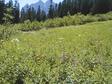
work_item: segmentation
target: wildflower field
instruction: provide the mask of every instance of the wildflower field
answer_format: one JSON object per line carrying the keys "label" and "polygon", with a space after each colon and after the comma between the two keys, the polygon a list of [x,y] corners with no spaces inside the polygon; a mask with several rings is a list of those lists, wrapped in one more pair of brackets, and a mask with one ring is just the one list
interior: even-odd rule
{"label": "wildflower field", "polygon": [[33,31],[25,32],[21,31],[16,34],[12,35],[8,40],[1,40],[0,43],[0,84],[111,84],[112,82],[112,21],[107,21],[103,22],[96,22],[78,26],[73,26],[63,27],[51,29],[42,29],[38,31]]}

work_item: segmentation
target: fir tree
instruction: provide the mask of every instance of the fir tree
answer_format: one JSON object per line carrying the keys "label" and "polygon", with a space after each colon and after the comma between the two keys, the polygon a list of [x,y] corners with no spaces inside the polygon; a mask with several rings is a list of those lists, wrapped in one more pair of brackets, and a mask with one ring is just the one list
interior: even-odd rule
{"label": "fir tree", "polygon": [[20,20],[20,14],[19,16],[20,12],[20,8],[19,10],[20,7],[18,2],[16,1],[18,0],[15,1],[14,10],[14,23],[18,23]]}
{"label": "fir tree", "polygon": [[4,0],[0,0],[0,24],[1,24],[4,22],[3,17],[4,19],[5,7],[5,1]]}
{"label": "fir tree", "polygon": [[51,3],[48,14],[48,18],[53,18],[54,16],[54,9],[53,5],[52,0],[49,2]]}
{"label": "fir tree", "polygon": [[37,21],[41,21],[41,9],[39,5],[36,16],[37,20]]}

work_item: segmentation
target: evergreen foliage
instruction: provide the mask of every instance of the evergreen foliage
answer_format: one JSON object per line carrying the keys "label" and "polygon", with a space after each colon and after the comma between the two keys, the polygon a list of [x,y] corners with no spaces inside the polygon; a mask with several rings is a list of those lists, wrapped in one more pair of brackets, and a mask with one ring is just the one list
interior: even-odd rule
{"label": "evergreen foliage", "polygon": [[0,24],[1,24],[5,21],[3,19],[5,11],[5,1],[4,0],[0,0]]}
{"label": "evergreen foliage", "polygon": [[[79,12],[86,15],[86,14],[90,14],[91,12],[91,14],[106,13],[112,10],[112,1],[110,0],[64,0],[58,4],[57,3],[54,7],[52,4],[52,2],[54,1],[50,0],[51,2],[51,6],[50,4],[49,10],[47,16],[45,14],[44,18],[42,18],[43,14],[43,13],[40,12],[44,10],[42,10],[39,8],[38,8],[36,17],[37,19],[35,20],[39,21],[43,21],[43,19],[47,17],[49,20],[49,18],[52,19],[56,17],[63,17],[69,15],[73,15],[79,13]],[[24,21],[27,20],[26,18]],[[25,15],[26,17],[26,14]]]}
{"label": "evergreen foliage", "polygon": [[9,0],[9,2],[5,4],[5,1],[4,0],[0,0],[0,24],[5,23],[3,22],[16,23],[23,22],[27,20],[32,21],[30,22],[35,21],[45,21],[47,19],[52,19],[56,17],[63,17],[69,15],[73,15],[79,13],[86,14],[84,15],[91,14],[95,14],[106,13],[112,10],[112,0],[64,0],[58,4],[53,5],[53,1],[51,0],[50,1],[51,5],[50,5],[48,13],[47,13],[40,8],[40,5],[36,11],[33,7],[27,6],[27,9],[25,10],[23,9],[22,8],[20,13],[20,8],[19,3],[15,0],[15,2],[14,4],[12,0]]}

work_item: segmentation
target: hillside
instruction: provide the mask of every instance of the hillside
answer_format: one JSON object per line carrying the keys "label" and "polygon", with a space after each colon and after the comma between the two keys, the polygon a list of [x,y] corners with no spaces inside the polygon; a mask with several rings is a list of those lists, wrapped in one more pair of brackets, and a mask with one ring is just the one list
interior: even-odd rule
{"label": "hillside", "polygon": [[78,26],[71,26],[52,29],[43,29],[39,31],[29,32],[20,32],[20,33],[16,35],[11,37],[8,41],[4,41],[0,49],[0,79],[0,83],[4,84],[9,83],[13,84],[14,82],[21,81],[26,83],[24,84],[37,84],[35,83],[44,84],[58,84],[56,83],[65,84],[93,84],[97,83],[98,84],[111,84],[112,82],[112,21],[104,21],[106,22],[101,22],[89,23],[84,25]]}

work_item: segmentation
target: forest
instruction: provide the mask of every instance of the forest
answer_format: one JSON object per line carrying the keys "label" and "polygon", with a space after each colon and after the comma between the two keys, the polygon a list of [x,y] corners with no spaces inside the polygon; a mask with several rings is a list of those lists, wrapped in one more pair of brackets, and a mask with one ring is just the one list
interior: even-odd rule
{"label": "forest", "polygon": [[40,6],[36,9],[38,9],[37,11],[32,7],[28,7],[28,9],[27,10],[21,9],[20,10],[20,5],[17,0],[14,1],[16,2],[14,2],[11,0],[7,3],[5,3],[5,0],[0,0],[0,24],[9,22],[10,23],[19,23],[23,22],[27,20],[34,21],[45,21],[45,20],[54,18],[61,17],[61,18],[65,16],[72,15],[79,13],[86,15],[86,14],[90,14],[94,15],[95,14],[99,14],[106,13],[112,10],[112,0],[65,0],[59,3],[60,4],[55,4],[55,6],[52,5],[52,2],[54,1],[51,0],[51,4],[49,8],[49,11],[46,15],[45,11],[41,10]]}

